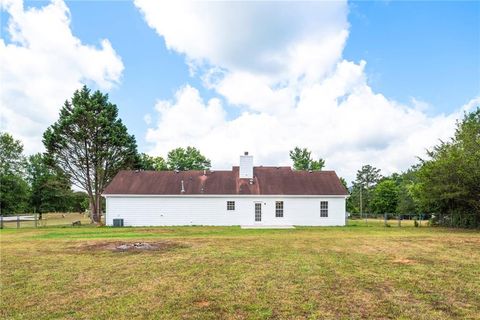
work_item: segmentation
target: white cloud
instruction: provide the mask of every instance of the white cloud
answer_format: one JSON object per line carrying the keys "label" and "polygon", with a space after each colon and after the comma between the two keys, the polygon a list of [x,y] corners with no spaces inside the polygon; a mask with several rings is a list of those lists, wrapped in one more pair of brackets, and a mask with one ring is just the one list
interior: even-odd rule
{"label": "white cloud", "polygon": [[135,0],[135,4],[143,13],[146,21],[159,35],[163,37],[168,48],[184,54],[189,62],[199,66],[204,64],[223,67],[231,71],[244,71],[271,77],[275,82],[286,79],[290,81],[298,77],[317,78],[327,71],[340,56],[346,39],[348,26],[346,15],[348,10],[346,1],[305,2],[300,5],[294,2],[213,2],[161,1]]}
{"label": "white cloud", "polygon": [[185,86],[177,91],[174,103],[167,101],[159,101],[154,108],[160,113],[158,129],[149,129],[147,133],[147,141],[162,141],[162,145],[170,149],[172,149],[180,145],[189,145],[194,144],[198,137],[204,136],[225,122],[225,113],[222,108],[218,99],[211,99],[205,104],[201,98],[197,90],[189,86]]}
{"label": "white cloud", "polygon": [[[314,156],[326,158],[328,168],[334,169],[347,178],[352,179],[356,170],[367,163],[380,167],[387,174],[407,167],[416,162],[416,156],[425,155],[425,148],[433,146],[440,138],[445,139],[453,133],[455,119],[461,116],[461,112],[430,117],[413,107],[399,104],[373,92],[367,84],[363,71],[363,65],[342,61],[338,65],[334,74],[323,82],[303,90],[299,101],[295,107],[284,113],[271,115],[265,112],[245,112],[233,120],[226,120],[223,109],[215,98],[206,103],[200,98],[199,91],[189,86],[178,90],[174,101],[159,101],[155,109],[159,112],[160,119],[155,128],[148,131],[147,140],[155,144],[150,153],[165,155],[168,150],[178,146],[196,145],[212,160],[215,168],[226,168],[238,162],[237,156],[245,149],[254,154],[256,164],[289,165],[288,151],[297,145],[312,149]],[[342,80],[347,75],[349,82]]]}
{"label": "white cloud", "polygon": [[244,72],[232,72],[224,75],[222,79],[217,82],[209,82],[208,85],[226,98],[230,104],[244,106],[252,110],[261,112],[274,113],[284,112],[292,108],[295,102],[296,90],[289,86],[284,86],[277,88],[272,88],[269,84],[268,78],[256,75],[252,73]]}
{"label": "white cloud", "polygon": [[63,1],[55,1],[39,9],[24,7],[22,1],[2,1],[2,7],[10,16],[8,22],[8,32],[12,43],[7,43],[4,38],[0,39],[0,103],[1,109],[0,120],[0,130],[12,133],[14,137],[23,141],[26,153],[42,151],[41,137],[44,131],[58,116],[58,112],[64,101],[72,96],[73,91],[81,87],[83,83],[94,83],[102,89],[107,90],[120,80],[124,65],[108,40],[102,40],[99,48],[83,44],[71,31],[69,10]]}
{"label": "white cloud", "polygon": [[[227,119],[224,106],[216,99],[204,102],[197,89],[187,86],[177,91],[174,101],[159,101],[156,106],[160,120],[148,131],[147,140],[154,145],[150,153],[165,155],[168,150],[177,146],[196,145],[211,159],[215,168],[225,168],[238,163],[237,155],[246,150],[254,154],[257,164],[283,165],[290,164],[287,152],[297,145],[311,149],[316,157],[326,158],[326,165],[351,181],[360,166],[367,163],[381,168],[385,174],[404,169],[416,162],[416,156],[425,155],[425,149],[452,135],[456,120],[467,106],[447,115],[428,116],[425,111],[429,104],[413,99],[409,105],[401,104],[373,91],[368,84],[364,69],[366,62],[356,63],[342,59],[342,52],[348,35],[347,6],[344,2],[287,3],[229,2],[198,3],[182,2],[168,3],[137,0],[136,4],[143,13],[148,24],[163,37],[168,48],[185,55],[186,61],[202,78],[206,87],[215,90],[228,104],[242,106],[243,113],[233,119]],[[480,102],[479,97],[468,105]]]}

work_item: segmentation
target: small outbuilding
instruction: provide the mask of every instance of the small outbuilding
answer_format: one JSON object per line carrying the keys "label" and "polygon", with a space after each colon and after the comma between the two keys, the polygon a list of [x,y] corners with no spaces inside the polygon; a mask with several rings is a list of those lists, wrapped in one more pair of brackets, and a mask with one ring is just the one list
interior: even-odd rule
{"label": "small outbuilding", "polygon": [[229,226],[235,225],[260,227],[265,226],[345,226],[347,191],[334,171],[297,171],[287,167],[253,167],[253,157],[246,153],[240,157],[240,166],[235,166],[230,170],[219,171],[203,170],[175,171],[120,171],[104,191],[103,195],[106,199],[106,225],[113,225],[115,218],[126,226],[159,226],[192,225]]}

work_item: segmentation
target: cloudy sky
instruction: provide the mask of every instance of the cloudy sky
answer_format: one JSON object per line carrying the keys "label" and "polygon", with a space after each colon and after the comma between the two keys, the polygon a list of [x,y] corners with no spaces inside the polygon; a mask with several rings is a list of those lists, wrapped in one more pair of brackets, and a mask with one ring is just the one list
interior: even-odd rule
{"label": "cloudy sky", "polygon": [[371,164],[380,168],[384,174],[408,168],[429,147],[452,135],[456,120],[465,112],[480,104],[480,2],[296,2],[202,2],[116,1],[28,2],[1,0],[0,79],[1,129],[22,140],[27,154],[44,150],[41,141],[42,132],[56,119],[63,101],[84,84],[109,93],[112,102],[118,105],[121,117],[131,133],[135,134],[141,152],[164,156],[173,147],[193,145],[211,159],[214,169],[226,169],[238,163],[238,155],[247,150],[254,155],[256,165],[290,165],[288,151],[297,146],[310,148],[315,156],[325,158],[327,169],[333,169],[351,181],[360,165]]}

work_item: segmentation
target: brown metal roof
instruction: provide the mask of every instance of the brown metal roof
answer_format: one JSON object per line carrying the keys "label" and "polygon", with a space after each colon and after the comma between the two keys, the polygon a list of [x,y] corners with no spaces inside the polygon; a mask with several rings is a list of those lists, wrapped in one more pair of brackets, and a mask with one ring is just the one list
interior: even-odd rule
{"label": "brown metal roof", "polygon": [[[203,170],[182,171],[178,172],[170,171],[120,171],[102,193],[105,195],[124,194],[149,195],[198,195],[202,194],[211,195],[340,195],[348,194],[334,171],[295,171],[288,167],[254,167],[254,173],[253,184],[247,179],[238,179],[239,167],[233,167],[231,171],[207,171],[205,176]],[[185,192],[181,192],[182,180]]]}

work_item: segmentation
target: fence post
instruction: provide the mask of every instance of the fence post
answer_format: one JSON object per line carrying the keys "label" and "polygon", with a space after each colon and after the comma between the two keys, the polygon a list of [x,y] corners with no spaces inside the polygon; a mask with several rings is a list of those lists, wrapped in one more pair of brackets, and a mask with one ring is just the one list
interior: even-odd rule
{"label": "fence post", "polygon": [[0,215],[0,229],[3,229],[3,215]]}
{"label": "fence post", "polygon": [[20,218],[18,214],[17,215],[17,229],[20,228]]}
{"label": "fence post", "polygon": [[398,215],[398,227],[401,227],[401,215]]}
{"label": "fence post", "polygon": [[37,213],[34,213],[34,227],[37,228],[38,226]]}
{"label": "fence post", "polygon": [[387,224],[387,213],[384,213],[384,225],[386,228]]}

